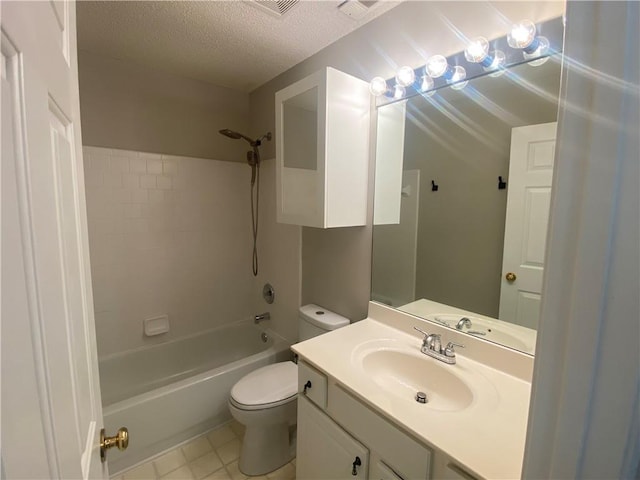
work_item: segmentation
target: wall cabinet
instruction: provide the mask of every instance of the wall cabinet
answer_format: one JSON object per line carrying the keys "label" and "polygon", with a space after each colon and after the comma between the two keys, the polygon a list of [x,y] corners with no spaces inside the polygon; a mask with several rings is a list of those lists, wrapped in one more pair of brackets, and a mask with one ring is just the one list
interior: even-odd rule
{"label": "wall cabinet", "polygon": [[277,222],[322,228],[366,225],[369,160],[369,135],[371,102],[368,83],[332,68],[328,67],[295,83],[276,93],[276,152]]}

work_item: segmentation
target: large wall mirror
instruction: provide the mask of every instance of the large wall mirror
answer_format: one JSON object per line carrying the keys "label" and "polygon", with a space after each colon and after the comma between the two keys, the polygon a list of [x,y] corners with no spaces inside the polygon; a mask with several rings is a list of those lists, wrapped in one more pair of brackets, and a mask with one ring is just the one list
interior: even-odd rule
{"label": "large wall mirror", "polygon": [[[376,197],[373,234],[372,295],[373,300],[497,343],[533,354],[538,319],[553,166],[562,54],[554,54],[543,62],[524,63],[511,67],[498,77],[488,75],[473,79],[461,91],[443,87],[431,95],[417,95],[406,100],[379,107],[376,158]],[[401,183],[396,195],[385,193],[385,179],[395,178]]]}

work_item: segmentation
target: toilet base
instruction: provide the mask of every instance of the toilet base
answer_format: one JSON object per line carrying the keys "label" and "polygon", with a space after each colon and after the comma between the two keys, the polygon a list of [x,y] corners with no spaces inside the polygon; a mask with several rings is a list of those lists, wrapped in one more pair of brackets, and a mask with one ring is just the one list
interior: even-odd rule
{"label": "toilet base", "polygon": [[239,462],[239,469],[244,475],[255,476],[263,475],[278,469],[292,460],[295,456],[295,426],[293,436],[290,432],[290,427],[286,424],[276,426],[272,426],[268,428],[262,428],[258,427],[254,428],[247,427],[242,444]]}

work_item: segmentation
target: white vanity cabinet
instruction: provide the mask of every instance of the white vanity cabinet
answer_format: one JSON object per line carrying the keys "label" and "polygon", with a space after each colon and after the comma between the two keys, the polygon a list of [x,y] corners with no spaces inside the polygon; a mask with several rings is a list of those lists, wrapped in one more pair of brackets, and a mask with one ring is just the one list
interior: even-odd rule
{"label": "white vanity cabinet", "polygon": [[[312,388],[301,388],[298,401],[297,466],[297,478],[301,480],[316,479],[359,478],[363,479],[388,480],[418,479],[427,480],[431,479],[431,449],[422,444],[371,409],[322,372],[301,361],[299,365],[299,385],[303,387],[311,378]],[[326,410],[321,406],[326,401]]]}
{"label": "white vanity cabinet", "polygon": [[366,224],[369,157],[369,137],[371,100],[368,83],[332,68],[328,67],[276,92],[276,156],[277,222],[321,228],[353,226],[362,226]]}

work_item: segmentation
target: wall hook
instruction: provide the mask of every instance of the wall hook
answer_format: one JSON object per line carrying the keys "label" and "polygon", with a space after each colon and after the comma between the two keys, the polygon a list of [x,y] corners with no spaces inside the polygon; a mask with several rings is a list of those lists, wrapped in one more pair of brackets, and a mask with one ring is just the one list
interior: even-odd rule
{"label": "wall hook", "polygon": [[498,179],[498,189],[506,189],[507,183],[503,181],[502,176],[499,176]]}
{"label": "wall hook", "polygon": [[431,183],[432,185],[431,190],[434,191],[438,191],[439,186],[436,184],[434,180],[432,180]]}

